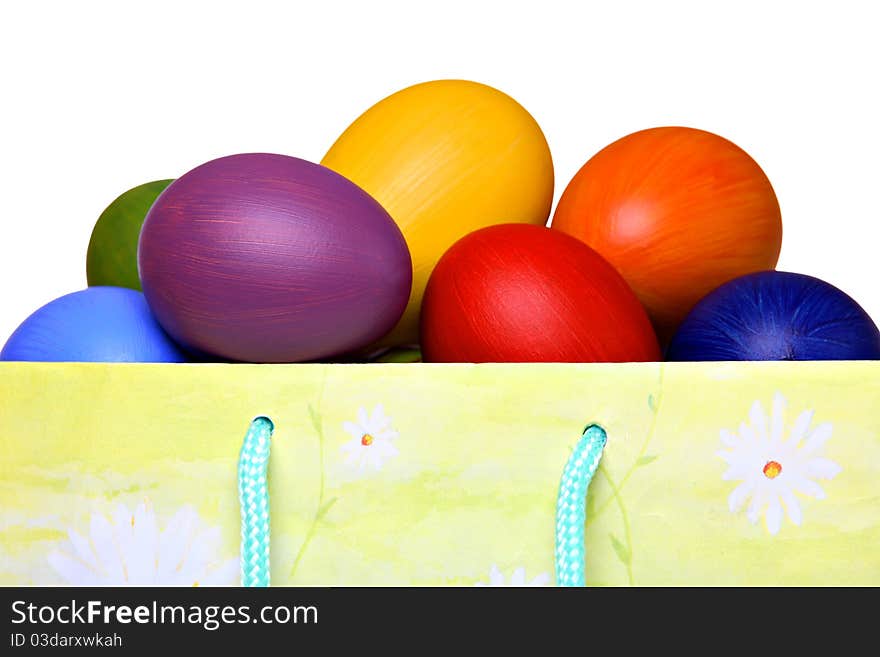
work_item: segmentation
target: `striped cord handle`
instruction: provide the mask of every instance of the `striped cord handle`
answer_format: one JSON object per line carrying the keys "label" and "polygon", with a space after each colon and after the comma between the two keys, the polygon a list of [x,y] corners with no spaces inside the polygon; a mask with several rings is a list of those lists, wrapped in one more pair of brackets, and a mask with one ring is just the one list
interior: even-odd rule
{"label": "striped cord handle", "polygon": [[260,416],[253,420],[244,439],[240,454],[238,468],[238,480],[241,521],[241,585],[247,587],[267,587],[270,583],[270,514],[267,472],[274,424],[268,417]]}
{"label": "striped cord handle", "polygon": [[607,438],[606,432],[599,426],[594,424],[586,427],[564,469],[558,496],[556,518],[556,578],[558,586],[569,587],[585,587],[585,543],[586,497],[589,486],[598,467]]}

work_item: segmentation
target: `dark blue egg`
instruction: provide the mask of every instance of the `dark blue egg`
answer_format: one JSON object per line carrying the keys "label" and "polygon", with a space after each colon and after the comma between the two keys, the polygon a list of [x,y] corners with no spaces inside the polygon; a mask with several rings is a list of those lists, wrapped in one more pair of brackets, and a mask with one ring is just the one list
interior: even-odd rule
{"label": "dark blue egg", "polygon": [[143,294],[134,290],[115,287],[93,287],[57,298],[36,311],[17,328],[0,352],[0,361],[110,362],[184,362],[188,359],[173,341],[166,335],[152,315]]}
{"label": "dark blue egg", "polygon": [[700,300],[683,321],[668,347],[666,357],[671,361],[786,360],[880,360],[880,333],[876,325],[859,304],[841,290],[817,278],[795,273],[765,271],[739,277],[720,286]]}

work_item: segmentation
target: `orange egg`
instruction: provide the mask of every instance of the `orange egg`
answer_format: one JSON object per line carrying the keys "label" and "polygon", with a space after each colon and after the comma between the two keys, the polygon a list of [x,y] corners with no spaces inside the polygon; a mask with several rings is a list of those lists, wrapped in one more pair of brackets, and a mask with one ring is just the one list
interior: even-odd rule
{"label": "orange egg", "polygon": [[782,228],[779,204],[771,184],[759,165],[743,150],[726,139],[705,131],[682,127],[665,127],[645,130],[628,135],[601,150],[578,171],[561,196],[551,227],[569,234],[591,246],[616,267],[640,298],[662,338],[668,338],[694,304],[711,290],[729,280],[748,273],[775,268],[780,251]]}

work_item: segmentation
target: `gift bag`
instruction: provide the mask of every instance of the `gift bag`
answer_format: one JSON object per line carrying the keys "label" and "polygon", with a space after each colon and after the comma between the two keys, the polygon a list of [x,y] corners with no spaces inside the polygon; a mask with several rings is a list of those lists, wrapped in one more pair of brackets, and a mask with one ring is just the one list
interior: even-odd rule
{"label": "gift bag", "polygon": [[879,585],[880,576],[880,364],[865,362],[770,363],[239,365],[213,364],[176,365],[1,363],[0,373],[0,584],[332,585],[542,586],[547,585]]}

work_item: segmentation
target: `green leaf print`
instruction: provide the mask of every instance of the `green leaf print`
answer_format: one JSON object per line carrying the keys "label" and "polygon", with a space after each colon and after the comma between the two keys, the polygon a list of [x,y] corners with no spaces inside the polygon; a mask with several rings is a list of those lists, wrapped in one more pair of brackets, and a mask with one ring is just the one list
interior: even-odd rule
{"label": "green leaf print", "polygon": [[308,411],[311,421],[316,433],[322,437],[322,421],[320,415],[310,403],[308,406]]}
{"label": "green leaf print", "polygon": [[647,395],[647,404],[652,413],[649,426],[637,454],[621,477],[616,480],[611,475],[607,467],[607,460],[602,462],[597,471],[604,478],[611,490],[611,494],[598,502],[595,489],[587,498],[587,516],[585,522],[585,532],[613,504],[617,504],[623,529],[625,540],[621,540],[613,534],[609,534],[610,541],[616,555],[627,571],[627,579],[630,585],[635,585],[633,570],[633,541],[629,517],[622,493],[631,477],[639,468],[649,465],[659,458],[659,454],[646,454],[655,433],[663,396],[664,366],[660,365],[655,391]]}
{"label": "green leaf print", "polygon": [[586,514],[587,522],[591,518],[596,514],[596,509],[598,505],[597,500],[597,495],[588,493],[586,501]]}
{"label": "green leaf print", "polygon": [[613,534],[609,534],[612,546],[618,558],[624,565],[629,566],[631,561],[631,550],[626,546]]}
{"label": "green leaf print", "polygon": [[308,404],[308,412],[318,440],[319,454],[319,470],[320,474],[317,507],[315,515],[290,569],[289,578],[294,579],[301,560],[311,542],[319,523],[336,501],[335,496],[325,503],[324,499],[325,491],[324,446],[324,438],[321,415],[312,404]]}
{"label": "green leaf print", "polygon": [[330,509],[335,503],[338,499],[338,497],[334,497],[329,500],[320,508],[316,514],[316,521],[320,520],[328,513]]}

